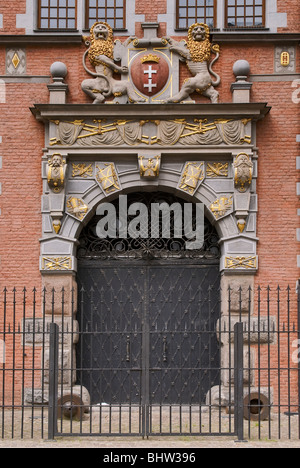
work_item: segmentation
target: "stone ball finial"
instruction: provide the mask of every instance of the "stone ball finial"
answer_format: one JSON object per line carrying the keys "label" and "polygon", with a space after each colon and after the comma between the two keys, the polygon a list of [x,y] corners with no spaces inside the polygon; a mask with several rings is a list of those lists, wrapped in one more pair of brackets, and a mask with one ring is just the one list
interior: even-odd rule
{"label": "stone ball finial", "polygon": [[248,61],[244,60],[239,60],[235,62],[233,66],[233,72],[236,77],[248,77],[250,73],[250,65]]}
{"label": "stone ball finial", "polygon": [[50,70],[50,72],[54,80],[55,79],[64,79],[68,73],[67,68],[65,64],[61,62],[55,62],[51,65]]}

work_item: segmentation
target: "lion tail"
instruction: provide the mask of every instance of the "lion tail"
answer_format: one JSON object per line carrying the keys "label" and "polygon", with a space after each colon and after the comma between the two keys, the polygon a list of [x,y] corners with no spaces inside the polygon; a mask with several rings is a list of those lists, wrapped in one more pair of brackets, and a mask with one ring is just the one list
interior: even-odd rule
{"label": "lion tail", "polygon": [[216,87],[220,85],[221,81],[221,80],[220,76],[215,73],[212,69],[212,68],[214,64],[219,58],[220,54],[219,51],[219,47],[218,45],[214,45],[213,47],[212,45],[212,50],[216,55],[216,56],[211,62],[209,65],[209,71],[212,76],[217,80],[213,81],[212,82],[212,86]]}

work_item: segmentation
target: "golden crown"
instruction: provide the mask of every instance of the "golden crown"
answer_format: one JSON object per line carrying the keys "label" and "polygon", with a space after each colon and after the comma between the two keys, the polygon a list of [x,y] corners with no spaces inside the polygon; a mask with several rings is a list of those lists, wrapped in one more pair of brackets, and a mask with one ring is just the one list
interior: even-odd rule
{"label": "golden crown", "polygon": [[149,62],[154,62],[159,63],[160,59],[160,57],[158,57],[158,56],[151,53],[150,54],[142,57],[141,60],[142,63]]}

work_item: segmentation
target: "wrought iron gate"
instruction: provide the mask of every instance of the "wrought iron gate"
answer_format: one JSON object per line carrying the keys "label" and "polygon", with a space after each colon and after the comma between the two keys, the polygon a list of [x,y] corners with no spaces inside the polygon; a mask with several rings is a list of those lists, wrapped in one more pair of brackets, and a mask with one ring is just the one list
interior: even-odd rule
{"label": "wrought iron gate", "polygon": [[[185,249],[185,238],[155,239],[99,239],[95,233],[98,219],[96,218],[85,228],[80,238],[78,282],[80,290],[78,315],[80,326],[80,338],[77,347],[77,383],[88,389],[91,397],[91,405],[100,409],[100,421],[104,408],[119,409],[120,433],[124,407],[131,413],[134,407],[138,412],[139,423],[136,427],[136,434],[173,434],[175,421],[179,424],[175,433],[202,433],[202,410],[206,403],[207,394],[212,387],[220,386],[220,350],[217,335],[217,323],[220,317],[220,287],[218,234],[206,220],[203,249],[190,251]],[[172,195],[158,194],[134,194],[129,201],[138,201],[149,205],[154,201],[185,203]],[[189,411],[189,430],[184,431],[182,413]],[[195,431],[192,426],[194,408],[198,413]],[[206,432],[213,433],[211,426]],[[134,431],[129,427],[131,436]],[[112,422],[112,413],[108,417]],[[174,411],[179,413],[175,418]]]}

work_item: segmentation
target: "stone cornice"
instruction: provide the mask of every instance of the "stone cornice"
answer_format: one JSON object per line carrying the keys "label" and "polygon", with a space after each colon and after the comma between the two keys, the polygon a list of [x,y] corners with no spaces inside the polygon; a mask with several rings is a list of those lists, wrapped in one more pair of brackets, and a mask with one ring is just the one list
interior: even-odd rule
{"label": "stone cornice", "polygon": [[99,105],[85,104],[37,104],[30,109],[34,116],[40,121],[59,120],[77,120],[81,118],[86,119],[121,119],[162,120],[188,118],[233,118],[237,119],[252,118],[254,121],[262,118],[272,109],[265,103],[222,103],[220,104],[117,104],[103,104]]}
{"label": "stone cornice", "polygon": [[[271,33],[267,32],[239,31],[231,31],[229,32],[212,32],[211,36],[213,41],[221,44],[224,43],[245,43],[249,44],[254,43],[277,43],[282,45],[282,43],[300,43],[300,33]],[[30,35],[0,35],[0,45],[12,46],[17,45],[22,45],[23,47],[27,45],[55,44],[66,45],[82,45],[82,33],[73,34],[51,33],[37,33]],[[187,34],[184,31],[183,36]]]}

